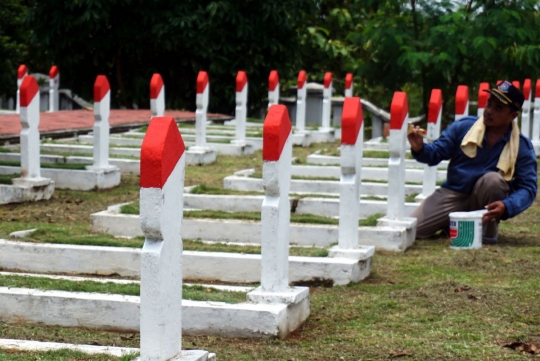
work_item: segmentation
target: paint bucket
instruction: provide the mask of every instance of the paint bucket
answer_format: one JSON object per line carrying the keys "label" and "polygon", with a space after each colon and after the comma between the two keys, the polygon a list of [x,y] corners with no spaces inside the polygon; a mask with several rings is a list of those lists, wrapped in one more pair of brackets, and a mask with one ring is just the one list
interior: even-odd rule
{"label": "paint bucket", "polygon": [[450,220],[450,237],[451,243],[450,248],[455,249],[479,249],[482,245],[482,217],[488,210],[477,210],[479,211],[465,212],[453,212],[449,214]]}

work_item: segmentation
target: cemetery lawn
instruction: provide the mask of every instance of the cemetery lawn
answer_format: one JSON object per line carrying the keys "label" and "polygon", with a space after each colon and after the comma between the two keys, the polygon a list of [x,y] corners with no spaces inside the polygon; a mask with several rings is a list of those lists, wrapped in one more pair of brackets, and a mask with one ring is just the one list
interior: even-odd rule
{"label": "cemetery lawn", "polygon": [[[526,212],[501,224],[498,244],[471,251],[449,250],[447,238],[418,241],[404,253],[375,251],[371,276],[357,284],[329,288],[310,285],[311,314],[305,325],[285,340],[232,339],[219,337],[183,337],[183,349],[204,349],[216,353],[220,360],[246,361],[251,360],[279,361],[372,360],[400,359],[405,360],[527,360],[535,356],[502,346],[513,342],[540,345],[540,206],[540,198]],[[0,206],[0,236],[4,237],[13,231],[46,226],[80,227],[90,236],[89,215],[115,204],[137,201],[139,192],[138,176],[122,176],[122,186],[111,190],[86,192],[57,190],[50,201]],[[27,324],[8,325],[0,322],[0,337],[71,343],[139,347],[139,335],[96,330]],[[187,167],[186,172],[186,185],[206,184],[211,187],[222,187],[222,178],[242,169],[251,168],[261,171],[261,153],[236,158],[219,156],[216,164],[205,167]],[[12,353],[1,350],[0,360],[120,360],[109,356],[45,356],[41,353]],[[320,144],[316,147],[292,149],[299,160],[318,149],[332,146]]]}
{"label": "cemetery lawn", "polygon": [[0,350],[0,361],[37,361],[35,360],[44,361],[130,361],[139,355],[138,353],[131,355],[126,355],[122,357],[117,357],[104,354],[94,355],[90,355],[77,351],[63,350],[43,352],[21,352],[13,350]]}
{"label": "cemetery lawn", "polygon": [[[127,295],[134,296],[140,296],[140,285],[137,283],[124,284],[112,283],[113,282],[104,283],[92,281],[79,281],[26,276],[14,275],[0,275],[0,287],[29,288],[43,290],[49,290],[78,292]],[[246,293],[225,291],[210,287],[204,287],[200,285],[183,285],[182,299],[198,301],[210,301],[232,303],[238,303],[245,302],[246,298]]]}

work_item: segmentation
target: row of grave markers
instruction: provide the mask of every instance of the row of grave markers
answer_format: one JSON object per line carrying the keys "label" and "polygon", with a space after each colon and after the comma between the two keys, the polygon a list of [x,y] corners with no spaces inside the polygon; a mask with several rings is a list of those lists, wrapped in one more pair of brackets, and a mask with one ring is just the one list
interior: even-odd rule
{"label": "row of grave markers", "polygon": [[[141,147],[140,198],[141,207],[140,220],[145,239],[141,260],[141,360],[161,359],[166,360],[181,354],[182,290],[182,257],[181,222],[183,211],[183,196],[185,165],[185,146],[178,128],[173,118],[156,116],[151,121]],[[247,294],[248,300],[258,303],[296,303],[309,298],[309,289],[305,287],[290,287],[289,282],[289,236],[290,210],[289,195],[291,176],[292,142],[292,126],[285,106],[277,104],[270,106],[263,127],[263,177],[264,197],[261,210],[261,286]],[[363,118],[360,98],[346,98],[344,109],[344,128],[346,134],[343,140],[344,152],[341,201],[342,199],[344,212],[340,211],[340,234],[338,246],[331,251],[335,256],[342,256],[343,252],[352,252],[362,248],[358,243],[358,202],[349,202],[359,197]]]}
{"label": "row of grave markers", "polygon": [[[525,79],[523,85],[524,102],[522,107],[521,116],[521,133],[530,139],[536,146],[540,145],[540,79],[537,80],[535,88],[535,97],[532,101],[532,79]],[[464,85],[459,85],[456,92],[455,111],[455,121],[469,115],[469,88]],[[477,116],[482,116],[489,97],[489,93],[484,91],[490,89],[489,83],[485,82],[479,84],[478,97],[478,101]],[[513,81],[512,84],[520,89],[520,81]],[[534,109],[534,116],[531,123],[531,109]]]}
{"label": "row of grave markers", "polygon": [[[40,172],[40,134],[38,129],[40,120],[39,104],[40,100],[38,83],[33,76],[27,74],[21,82],[20,91],[20,116],[22,127],[20,135],[21,171],[22,178],[29,180],[42,180]],[[99,75],[96,79],[94,86],[94,115],[95,121],[93,129],[94,134],[93,165],[88,167],[89,170],[108,170],[116,167],[109,165],[109,125],[110,103],[110,85],[105,75]]]}
{"label": "row of grave markers", "polygon": [[[49,69],[49,112],[59,111],[59,93],[60,73],[58,68],[55,64]],[[17,73],[17,85],[16,110],[16,114],[20,114],[20,89],[22,85],[24,78],[29,75],[28,68],[23,64],[19,66]]]}

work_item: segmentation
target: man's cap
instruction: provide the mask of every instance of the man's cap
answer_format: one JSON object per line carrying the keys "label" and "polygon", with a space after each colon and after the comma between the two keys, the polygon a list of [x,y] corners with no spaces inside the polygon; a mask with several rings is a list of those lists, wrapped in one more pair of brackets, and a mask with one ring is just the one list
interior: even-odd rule
{"label": "man's cap", "polygon": [[520,89],[514,86],[513,84],[506,80],[499,82],[495,88],[483,91],[489,92],[505,105],[509,105],[516,110],[520,110],[523,104],[524,100],[524,96]]}

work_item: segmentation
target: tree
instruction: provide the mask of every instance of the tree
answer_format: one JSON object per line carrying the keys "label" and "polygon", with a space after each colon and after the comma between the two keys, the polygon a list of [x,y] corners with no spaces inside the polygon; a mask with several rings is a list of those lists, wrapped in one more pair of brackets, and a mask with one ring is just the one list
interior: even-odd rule
{"label": "tree", "polygon": [[31,39],[33,44],[40,44],[45,57],[59,66],[70,88],[88,97],[91,91],[88,87],[98,73],[109,75],[116,102],[129,108],[133,102],[142,107],[148,107],[148,83],[153,72],[161,72],[166,85],[168,107],[194,109],[195,82],[198,70],[208,70],[211,83],[211,96],[210,108],[215,111],[230,112],[234,109],[234,79],[238,70],[246,70],[250,84],[250,98],[260,105],[266,95],[266,83],[270,69],[278,69],[283,77],[291,76],[300,63],[297,44],[314,4],[309,0],[268,0],[261,2],[246,0],[185,0],[181,1],[167,0],[144,1],[140,0],[81,0],[74,1],[52,0],[45,2],[37,2],[30,8],[27,24],[32,28]]}

